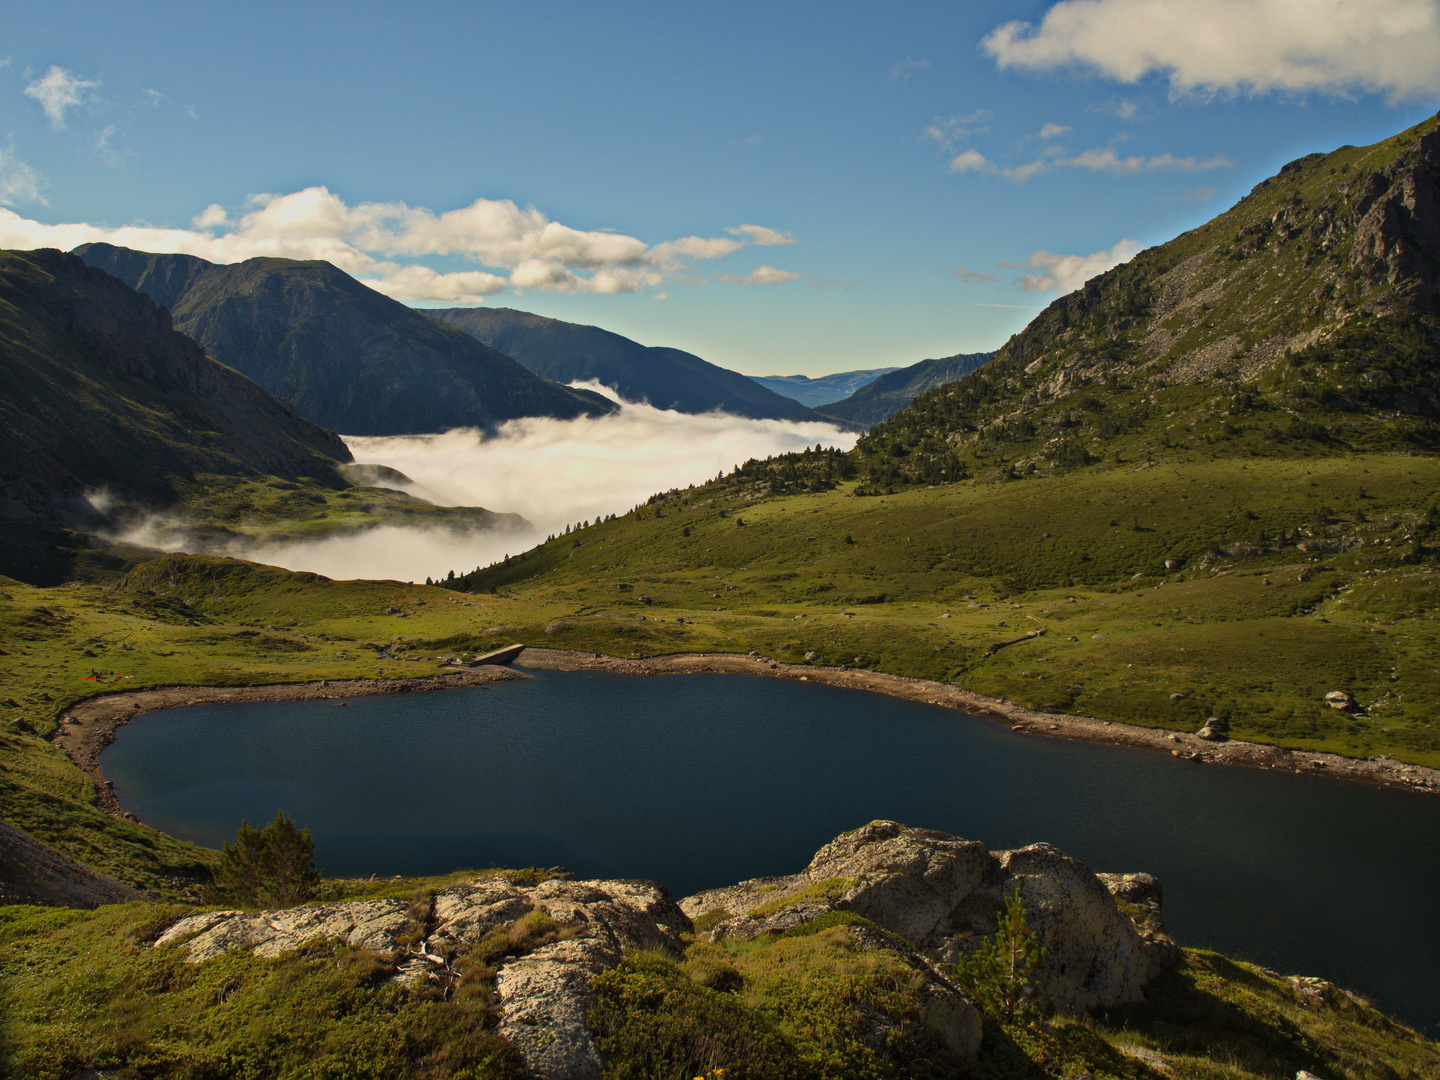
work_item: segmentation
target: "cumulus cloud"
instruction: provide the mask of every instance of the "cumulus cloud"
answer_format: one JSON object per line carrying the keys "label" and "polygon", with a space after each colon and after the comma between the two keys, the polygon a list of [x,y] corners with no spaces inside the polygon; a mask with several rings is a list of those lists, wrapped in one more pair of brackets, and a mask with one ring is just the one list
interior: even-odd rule
{"label": "cumulus cloud", "polygon": [[1039,134],[1040,139],[1050,139],[1062,135],[1071,130],[1069,126],[1061,125],[1057,123],[1047,122],[1042,127]]}
{"label": "cumulus cloud", "polygon": [[[532,527],[518,532],[468,532],[463,530],[386,527],[320,541],[226,548],[224,553],[338,578],[366,577],[417,580],[470,570],[513,555],[574,524],[631,509],[655,492],[702,482],[746,460],[821,444],[849,449],[857,437],[827,424],[743,419],[722,414],[689,415],[626,403],[616,415],[567,421],[536,418],[508,422],[491,438],[470,428],[434,435],[346,439],[358,462],[387,465],[413,480],[401,489],[441,505],[471,505],[523,516]],[[175,550],[201,550],[201,545],[182,531],[151,530],[152,545]],[[586,387],[615,395],[595,383]]]}
{"label": "cumulus cloud", "polygon": [[9,206],[23,202],[45,202],[40,190],[41,181],[38,173],[27,163],[16,157],[13,146],[0,148],[0,205]]}
{"label": "cumulus cloud", "polygon": [[1044,160],[1040,159],[1014,167],[1002,168],[987,158],[977,150],[971,149],[959,153],[949,161],[950,172],[975,172],[985,175],[1000,175],[1016,183],[1023,183],[1033,176],[1048,170],[1049,166]]}
{"label": "cumulus cloud", "polygon": [[949,163],[950,172],[963,172],[974,171],[989,174],[996,172],[998,168],[978,151],[973,149],[969,149],[954,156]]}
{"label": "cumulus cloud", "polygon": [[744,224],[733,227],[727,227],[725,231],[733,235],[743,235],[749,238],[749,242],[757,246],[775,246],[792,245],[798,242],[793,236],[764,226],[749,224]]}
{"label": "cumulus cloud", "polygon": [[747,286],[754,285],[767,285],[783,283],[799,279],[804,275],[798,273],[785,271],[766,265],[762,265],[746,275],[721,275],[719,280]]}
{"label": "cumulus cloud", "polygon": [[99,87],[102,82],[83,80],[64,68],[52,65],[44,76],[29,83],[23,93],[39,103],[55,130],[65,129],[65,110],[83,103],[87,91]]}
{"label": "cumulus cloud", "polygon": [[1026,291],[1045,292],[1053,291],[1063,295],[1081,287],[1089,279],[1134,257],[1141,249],[1139,244],[1129,239],[1122,239],[1110,249],[1086,255],[1068,255],[1037,251],[1030,256],[1025,265],[1033,269],[1017,281]]}
{"label": "cumulus cloud", "polygon": [[[669,278],[684,280],[686,260],[721,259],[750,244],[765,246],[795,242],[789,236],[760,225],[737,225],[724,237],[690,236],[651,245],[635,237],[609,231],[576,229],[554,221],[535,208],[522,209],[512,201],[480,199],[461,209],[439,213],[397,202],[349,204],[322,185],[290,193],[252,195],[236,218],[221,205],[211,204],[184,229],[136,225],[112,229],[81,223],[48,225],[0,210],[0,245],[14,248],[61,247],[100,241],[147,251],[190,253],[217,263],[232,263],[258,256],[326,260],[396,299],[476,304],[506,288],[613,295],[659,286]],[[486,266],[485,270],[438,271],[413,260],[456,257]],[[23,172],[15,172],[15,200],[24,195]],[[99,148],[108,147],[108,133],[102,133]]]}
{"label": "cumulus cloud", "polygon": [[1420,98],[1440,90],[1440,6],[1433,0],[1206,0],[1205,4],[1172,0],[1063,0],[1049,9],[1038,26],[1017,20],[1003,24],[984,38],[982,47],[1000,67],[1039,70],[1073,67],[1092,70],[1120,82],[1133,83],[1154,72],[1166,76],[1177,95],[1225,93],[1253,94],[1319,92],[1338,95],[1358,91],[1383,93],[1393,101]]}

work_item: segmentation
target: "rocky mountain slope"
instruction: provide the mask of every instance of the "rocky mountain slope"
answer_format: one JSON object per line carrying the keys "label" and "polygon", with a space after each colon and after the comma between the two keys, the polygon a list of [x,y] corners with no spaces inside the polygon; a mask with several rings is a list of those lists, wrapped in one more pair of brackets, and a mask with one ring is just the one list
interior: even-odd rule
{"label": "rocky mountain slope", "polygon": [[882,375],[898,369],[894,367],[881,368],[857,370],[816,377],[801,375],[779,376],[749,376],[752,380],[778,393],[793,398],[809,409],[842,400]]}
{"label": "rocky mountain slope", "polygon": [[510,309],[458,308],[432,310],[426,313],[511,356],[537,374],[561,383],[596,380],[616,390],[623,399],[688,413],[720,411],[743,417],[781,419],[802,411],[802,404],[744,376],[678,349],[647,346],[598,327],[569,323]]}
{"label": "rocky mountain slope", "polygon": [[173,330],[169,315],[154,302],[72,255],[46,250],[0,253],[0,419],[0,478],[4,501],[0,573],[30,581],[52,581],[72,563],[78,541],[71,528],[103,526],[104,516],[84,496],[103,489],[112,501],[164,506],[178,498],[177,481],[203,474],[249,477],[307,478],[312,483],[345,487],[337,468],[351,457],[342,440],[312,423],[242,375],[208,358],[191,340]]}
{"label": "rocky mountain slope", "polygon": [[891,370],[855,390],[849,397],[816,407],[814,411],[820,416],[867,428],[883,421],[903,409],[921,393],[938,386],[961,379],[977,370],[991,358],[992,353],[974,353],[921,361],[904,368]]}
{"label": "rocky mountain slope", "polygon": [[1219,217],[1086,283],[1081,289],[1057,300],[1001,348],[987,366],[961,383],[928,391],[860,444],[876,483],[885,486],[1077,466],[1104,459],[1152,458],[1172,452],[1269,456],[1368,449],[1428,451],[1440,446],[1440,366],[1437,277],[1440,272],[1440,133],[1435,117],[1380,143],[1308,156],[1291,163]]}
{"label": "rocky mountain slope", "polygon": [[571,389],[538,377],[506,355],[374,291],[326,262],[262,258],[221,266],[188,255],[147,253],[105,244],[84,244],[75,251],[87,263],[109,272],[169,310],[176,328],[198,342],[210,355],[246,375],[317,424],[348,435],[420,434],[467,426],[488,426],[523,416],[571,417],[612,412],[614,404],[601,396]]}

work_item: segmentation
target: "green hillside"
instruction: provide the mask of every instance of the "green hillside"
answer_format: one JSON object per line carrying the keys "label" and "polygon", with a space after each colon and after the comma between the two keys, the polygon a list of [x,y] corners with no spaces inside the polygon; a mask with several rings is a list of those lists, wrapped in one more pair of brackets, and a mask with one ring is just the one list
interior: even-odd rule
{"label": "green hillside", "polygon": [[[704,488],[658,495],[643,512],[557,539],[522,558],[459,579],[458,587],[576,609],[548,638],[606,652],[731,648],[947,680],[1030,706],[1192,732],[1208,716],[1222,716],[1242,739],[1439,764],[1435,556],[1440,540],[1436,324],[1432,253],[1440,253],[1440,140],[1434,120],[1375,146],[1303,158],[1211,223],[1142,255],[1057,301],[974,375],[929,391],[864,437],[851,455],[812,452],[750,463]],[[1360,710],[1329,709],[1322,697],[1335,688],[1353,694]],[[1019,629],[1046,632],[1015,645]]]}
{"label": "green hillside", "polygon": [[187,255],[145,253],[106,244],[86,244],[75,250],[88,264],[102,268],[170,310],[177,329],[196,340],[210,355],[246,375],[317,424],[348,435],[385,435],[435,432],[457,427],[488,426],[523,416],[573,417],[611,412],[615,406],[602,396],[561,386],[533,374],[510,357],[369,288],[327,262],[261,258],[220,266]]}
{"label": "green hillside", "polygon": [[866,474],[880,488],[1069,468],[1101,461],[1178,460],[1187,455],[1265,457],[1374,451],[1429,453],[1440,443],[1440,364],[1436,269],[1440,262],[1440,123],[1435,118],[1379,144],[1302,157],[1216,219],[1086,283],[1050,305],[972,378],[925,393],[860,443]]}

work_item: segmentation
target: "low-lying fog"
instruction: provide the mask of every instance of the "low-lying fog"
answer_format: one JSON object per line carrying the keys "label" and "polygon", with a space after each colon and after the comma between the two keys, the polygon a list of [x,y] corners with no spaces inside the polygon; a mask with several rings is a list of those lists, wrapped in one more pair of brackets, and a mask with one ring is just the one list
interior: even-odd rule
{"label": "low-lying fog", "polygon": [[[232,549],[226,554],[338,578],[386,578],[417,581],[470,571],[526,549],[571,525],[630,510],[657,492],[704,482],[748,459],[823,445],[850,449],[857,437],[827,424],[747,419],[721,414],[692,415],[624,402],[616,415],[568,421],[538,418],[508,422],[490,439],[473,429],[457,429],[437,435],[345,438],[357,462],[384,465],[402,472],[414,483],[401,489],[437,504],[473,506],[519,514],[531,522],[533,532],[497,534],[455,532],[447,529],[384,527],[322,541]],[[612,396],[603,386],[582,384]]]}

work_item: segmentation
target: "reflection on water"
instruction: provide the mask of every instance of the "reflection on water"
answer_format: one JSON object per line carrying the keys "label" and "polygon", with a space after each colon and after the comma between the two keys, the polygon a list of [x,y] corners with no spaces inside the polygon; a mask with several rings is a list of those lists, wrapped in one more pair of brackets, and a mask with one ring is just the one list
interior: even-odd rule
{"label": "reflection on water", "polygon": [[936,707],[856,691],[748,676],[698,675],[650,677],[542,672],[533,679],[463,690],[322,702],[195,706],[142,716],[123,729],[101,762],[124,808],[166,832],[218,847],[244,819],[266,822],[282,807],[313,830],[320,866],[330,875],[424,874],[491,865],[562,865],[582,875],[658,879],[677,895],[762,875],[796,872],[827,839],[874,818],[890,818],[1006,847],[1046,840],[1102,871],[1149,871],[1163,881],[1167,925],[1183,944],[1215,948],[1290,973],[1318,975],[1369,995],[1394,1014],[1434,1031],[1440,1024],[1440,925],[1434,917],[1440,886],[1440,799],[1325,779],[1205,766],[1144,751],[1045,740]]}

